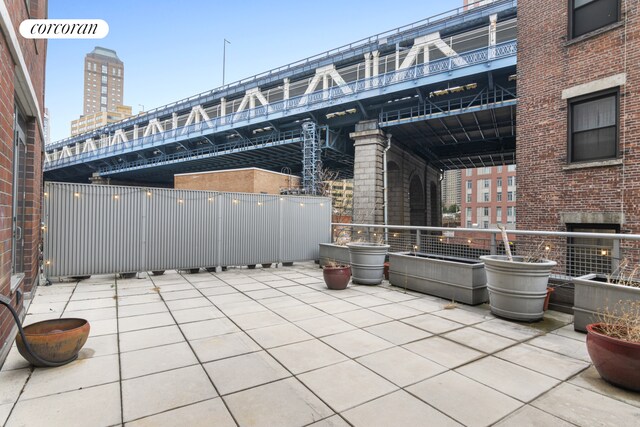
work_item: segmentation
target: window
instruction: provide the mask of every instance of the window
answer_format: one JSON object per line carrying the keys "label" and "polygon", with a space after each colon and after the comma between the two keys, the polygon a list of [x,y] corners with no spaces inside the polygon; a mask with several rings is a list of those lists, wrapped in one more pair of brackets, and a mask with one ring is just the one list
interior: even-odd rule
{"label": "window", "polygon": [[510,165],[508,165],[507,170],[507,171],[511,172],[516,171],[516,165],[514,164]]}
{"label": "window", "polygon": [[97,65],[96,63],[92,63],[93,71],[96,72],[97,70]]}
{"label": "window", "polygon": [[488,217],[490,215],[489,208],[490,207],[484,207],[483,210],[483,215],[484,217]]}
{"label": "window", "polygon": [[107,84],[107,76],[103,75],[101,79],[101,81],[103,84]]}
{"label": "window", "polygon": [[502,173],[502,165],[498,166],[497,167],[497,171],[498,173]]}
{"label": "window", "polygon": [[101,68],[101,72],[102,74],[106,74],[108,71],[108,67],[106,65],[102,65]]}
{"label": "window", "polygon": [[472,228],[472,222],[471,220],[467,220],[466,223],[466,228]]}
{"label": "window", "polygon": [[472,219],[472,209],[471,207],[467,207],[466,210],[466,219],[469,221],[473,220]]}
{"label": "window", "polygon": [[91,71],[91,63],[89,62],[87,62],[87,70],[90,71]]}
{"label": "window", "polygon": [[502,222],[502,207],[496,207],[496,222],[498,223]]}
{"label": "window", "polygon": [[[613,248],[612,240],[608,239],[602,239],[595,237],[568,237],[567,248],[567,271],[569,275],[575,277],[594,272],[608,275],[615,268],[613,264],[614,260],[612,252]],[[567,230],[571,232],[610,233],[612,234],[620,232],[619,225],[611,224],[567,224]]]}
{"label": "window", "polygon": [[514,192],[510,191],[508,191],[507,194],[507,201],[513,201],[514,199]]}
{"label": "window", "polygon": [[488,229],[489,227],[489,221],[485,221],[487,220],[483,221],[483,227],[484,229]]}
{"label": "window", "polygon": [[103,94],[107,94],[107,87],[103,86],[101,88],[101,93]]}
{"label": "window", "polygon": [[106,96],[102,96],[101,99],[101,104],[102,104],[106,105],[107,103],[107,98]]}
{"label": "window", "polygon": [[485,179],[483,182],[484,189],[485,188],[489,188],[490,186],[490,181],[489,179]]}
{"label": "window", "polygon": [[570,149],[569,156],[571,162],[577,162],[613,158],[617,156],[617,125],[618,95],[617,89],[614,93],[609,92],[604,94],[590,95],[586,97],[582,97],[570,102],[570,112],[569,119],[570,139],[569,143]]}
{"label": "window", "polygon": [[472,171],[473,173],[472,169],[466,169],[465,171],[465,175],[468,176],[472,176]]}
{"label": "window", "polygon": [[502,179],[500,176],[498,179],[497,177],[497,188],[500,189],[501,189],[503,184]]}
{"label": "window", "polygon": [[472,182],[471,180],[467,180],[467,189],[472,189]]}
{"label": "window", "polygon": [[510,186],[513,186],[514,184],[514,178],[513,176],[509,176],[508,179],[508,184],[506,185]]}
{"label": "window", "polygon": [[514,215],[514,208],[510,206],[508,207],[507,208],[507,217],[510,218],[514,216],[513,213]]}
{"label": "window", "polygon": [[466,201],[467,203],[471,203],[472,201],[472,194],[467,194],[466,197]]}
{"label": "window", "polygon": [[26,199],[27,167],[26,120],[16,104],[15,110],[16,112],[14,122],[14,150],[13,173],[12,239],[11,263],[13,276],[24,272],[24,236],[26,221]]}
{"label": "window", "polygon": [[479,170],[479,174],[490,174],[491,172],[491,168],[489,167],[484,167]]}
{"label": "window", "polygon": [[489,194],[488,192],[484,192],[483,195],[483,201],[485,202],[489,202],[490,200]]}
{"label": "window", "polygon": [[496,193],[496,201],[501,202],[502,200],[502,192],[500,191]]}
{"label": "window", "polygon": [[619,21],[620,4],[619,0],[570,0],[570,32],[572,38],[578,37],[582,35]]}

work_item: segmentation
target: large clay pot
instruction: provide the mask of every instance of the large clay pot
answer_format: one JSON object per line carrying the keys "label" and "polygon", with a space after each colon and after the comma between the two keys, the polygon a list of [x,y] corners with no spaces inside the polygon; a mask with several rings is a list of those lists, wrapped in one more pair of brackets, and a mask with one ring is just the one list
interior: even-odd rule
{"label": "large clay pot", "polygon": [[635,391],[640,391],[640,343],[630,342],[608,336],[601,333],[601,323],[594,323],[586,326],[587,332],[587,338],[586,342],[589,355],[596,369],[602,378],[614,385],[627,389]]}
{"label": "large clay pot", "polygon": [[342,265],[333,267],[327,266],[323,267],[323,276],[325,283],[329,289],[336,290],[341,290],[346,288],[348,284],[351,277],[351,267]]}
{"label": "large clay pot", "polygon": [[[75,318],[68,318],[64,319],[55,319],[38,322],[24,327],[24,332],[32,351],[43,359],[53,362],[61,362],[72,359],[76,356],[87,340],[90,330],[90,326],[87,320]],[[16,336],[16,343],[19,353],[28,361],[35,366],[43,366],[27,352],[20,334]]]}

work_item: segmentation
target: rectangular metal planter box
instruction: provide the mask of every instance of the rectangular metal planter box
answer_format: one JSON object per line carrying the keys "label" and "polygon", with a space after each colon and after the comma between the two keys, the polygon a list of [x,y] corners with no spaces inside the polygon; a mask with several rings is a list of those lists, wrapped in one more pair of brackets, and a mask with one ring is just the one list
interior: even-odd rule
{"label": "rectangular metal planter box", "polygon": [[329,243],[319,243],[319,250],[320,266],[325,266],[328,262],[332,262],[340,264],[350,265],[350,259],[349,250],[347,246],[338,245]]}
{"label": "rectangular metal planter box", "polygon": [[389,281],[393,285],[471,305],[481,304],[488,300],[486,277],[483,263],[475,260],[427,254],[397,253],[389,253]]}
{"label": "rectangular metal planter box", "polygon": [[577,331],[586,332],[586,325],[593,323],[598,321],[597,313],[607,307],[612,311],[618,301],[625,300],[640,301],[640,288],[636,287],[626,286],[610,283],[606,283],[606,276],[599,274],[590,274],[572,279],[575,287],[574,306],[574,329]]}

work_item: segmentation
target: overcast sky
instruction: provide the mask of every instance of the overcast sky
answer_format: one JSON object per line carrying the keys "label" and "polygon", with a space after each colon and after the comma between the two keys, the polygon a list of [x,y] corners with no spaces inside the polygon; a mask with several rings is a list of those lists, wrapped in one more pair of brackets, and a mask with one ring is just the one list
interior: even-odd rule
{"label": "overcast sky", "polygon": [[110,26],[109,36],[100,40],[50,40],[48,46],[45,105],[51,113],[51,142],[70,136],[70,122],[82,114],[84,56],[96,46],[114,49],[125,66],[124,104],[132,107],[134,114],[143,108],[149,110],[220,86],[222,82],[223,39],[230,40],[226,53],[226,82],[230,83],[376,34],[418,21],[462,5],[462,0],[407,0],[395,2],[377,0],[365,1],[324,0],[320,2],[261,0],[213,1],[125,0],[91,1],[83,0],[49,0],[49,18],[89,18],[104,19]]}

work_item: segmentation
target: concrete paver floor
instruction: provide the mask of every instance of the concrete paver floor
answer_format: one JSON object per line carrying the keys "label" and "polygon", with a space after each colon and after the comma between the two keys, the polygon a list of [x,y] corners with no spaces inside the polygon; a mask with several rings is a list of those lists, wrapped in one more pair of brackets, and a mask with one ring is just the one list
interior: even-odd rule
{"label": "concrete paver floor", "polygon": [[226,272],[189,274],[172,271],[158,277],[140,273],[138,278],[117,280],[112,276],[96,276],[80,282],[63,282],[36,289],[25,323],[60,317],[83,317],[91,322],[91,334],[77,361],[60,368],[31,368],[13,347],[0,372],[0,422],[8,426],[242,426],[441,426],[457,425],[478,426],[577,425],[628,426],[640,424],[640,394],[614,388],[602,380],[590,363],[585,344],[585,335],[573,331],[571,315],[548,311],[543,322],[524,324],[494,318],[487,306],[444,308],[450,302],[391,286],[351,286],[345,291],[326,290],[320,269],[310,261],[289,267],[263,269],[229,268]]}

